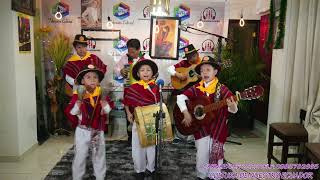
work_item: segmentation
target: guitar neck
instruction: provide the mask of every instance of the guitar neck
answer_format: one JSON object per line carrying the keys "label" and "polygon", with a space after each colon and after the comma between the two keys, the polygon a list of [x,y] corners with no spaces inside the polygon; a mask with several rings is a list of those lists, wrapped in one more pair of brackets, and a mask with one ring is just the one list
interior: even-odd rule
{"label": "guitar neck", "polygon": [[[221,108],[227,106],[227,102],[226,99],[222,99],[224,100],[221,100],[215,103],[210,104],[204,107],[204,110],[206,113],[209,112],[220,109]],[[239,101],[240,99],[239,95],[235,95],[233,96],[232,97],[234,101]],[[228,99],[230,99],[229,97]]]}

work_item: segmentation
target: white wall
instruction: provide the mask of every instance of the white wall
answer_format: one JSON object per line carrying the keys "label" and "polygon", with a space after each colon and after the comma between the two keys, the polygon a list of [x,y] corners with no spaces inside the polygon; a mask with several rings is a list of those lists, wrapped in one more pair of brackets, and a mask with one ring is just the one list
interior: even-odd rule
{"label": "white wall", "polygon": [[1,41],[0,80],[1,84],[0,93],[1,98],[0,105],[0,160],[12,157],[19,157],[31,147],[38,142],[36,135],[37,131],[36,122],[36,107],[35,82],[33,44],[34,46],[33,37],[33,20],[31,16],[30,20],[31,24],[32,53],[26,54],[19,54],[18,49],[18,32],[17,13],[11,10],[11,0],[2,1],[1,10],[1,30],[0,37]]}
{"label": "white wall", "polygon": [[246,20],[260,20],[260,14],[259,16],[256,12],[256,8],[257,0],[229,0],[230,4],[230,19],[240,19],[241,12],[243,9],[243,18]]}

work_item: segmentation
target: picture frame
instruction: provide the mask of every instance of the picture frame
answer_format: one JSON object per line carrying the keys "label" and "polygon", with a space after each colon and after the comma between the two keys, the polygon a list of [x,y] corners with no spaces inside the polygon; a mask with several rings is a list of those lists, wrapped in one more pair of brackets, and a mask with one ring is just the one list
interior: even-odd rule
{"label": "picture frame", "polygon": [[31,53],[31,42],[30,25],[31,25],[30,21],[30,17],[26,15],[19,13],[17,17],[18,25],[18,39],[19,53]]}
{"label": "picture frame", "polygon": [[102,0],[81,0],[81,29],[102,29]]}
{"label": "picture frame", "polygon": [[178,60],[179,56],[179,43],[180,33],[179,26],[181,23],[180,18],[176,17],[151,16],[150,31],[150,39],[149,54],[151,58],[158,59],[165,59]]}
{"label": "picture frame", "polygon": [[35,9],[36,3],[35,5],[36,1],[34,0],[12,0],[11,2],[11,6],[12,10],[22,13],[32,16],[35,16]]}

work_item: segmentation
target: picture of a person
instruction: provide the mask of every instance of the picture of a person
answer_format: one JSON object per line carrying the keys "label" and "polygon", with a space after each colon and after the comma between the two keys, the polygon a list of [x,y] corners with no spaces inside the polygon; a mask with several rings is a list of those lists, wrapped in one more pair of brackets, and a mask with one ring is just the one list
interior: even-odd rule
{"label": "picture of a person", "polygon": [[172,33],[173,35],[172,29],[170,26],[170,24],[168,24],[164,21],[159,21],[158,25],[159,29],[158,33],[156,33],[155,53],[155,56],[164,57],[168,57],[171,55],[173,46],[172,40]]}
{"label": "picture of a person", "polygon": [[84,10],[81,16],[82,24],[82,28],[100,29],[102,28],[101,17],[101,6],[99,1],[97,0],[93,0],[93,1],[88,3],[88,7]]}

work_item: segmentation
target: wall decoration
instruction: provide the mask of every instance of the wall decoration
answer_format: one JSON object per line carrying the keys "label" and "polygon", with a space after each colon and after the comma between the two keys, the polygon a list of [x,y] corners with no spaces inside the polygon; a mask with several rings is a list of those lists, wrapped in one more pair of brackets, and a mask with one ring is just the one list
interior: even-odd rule
{"label": "wall decoration", "polygon": [[179,56],[179,44],[180,32],[178,27],[180,24],[180,18],[172,17],[158,17],[153,16],[151,17],[150,40],[150,57],[158,59],[172,59],[177,60]]}
{"label": "wall decoration", "polygon": [[27,53],[31,52],[31,43],[30,26],[30,20],[28,17],[28,16],[22,14],[18,14],[17,19],[18,17],[18,28],[19,48],[19,52],[27,52]]}
{"label": "wall decoration", "polygon": [[272,48],[277,49],[282,49],[283,47],[283,43],[285,27],[285,20],[286,12],[287,0],[270,0],[270,11],[269,22],[274,22],[269,24],[269,27],[268,38],[265,45],[266,48],[269,52]]}
{"label": "wall decoration", "polygon": [[278,30],[275,37],[276,37],[274,49],[282,49],[283,47],[283,43],[285,31],[285,20],[286,14],[287,0],[281,0],[280,9],[279,19],[278,28],[275,28]]}
{"label": "wall decoration", "polygon": [[102,29],[102,4],[101,0],[81,0],[81,28],[84,29]]}
{"label": "wall decoration", "polygon": [[90,29],[82,29],[81,32],[81,34],[83,34],[89,38],[97,41],[116,41],[120,39],[121,35],[121,30],[117,30],[113,29],[113,30],[104,29],[98,30]]}
{"label": "wall decoration", "polygon": [[29,15],[34,16],[35,14],[35,5],[36,1],[34,0],[12,0],[11,6],[12,10],[16,10],[15,11],[23,13]]}

